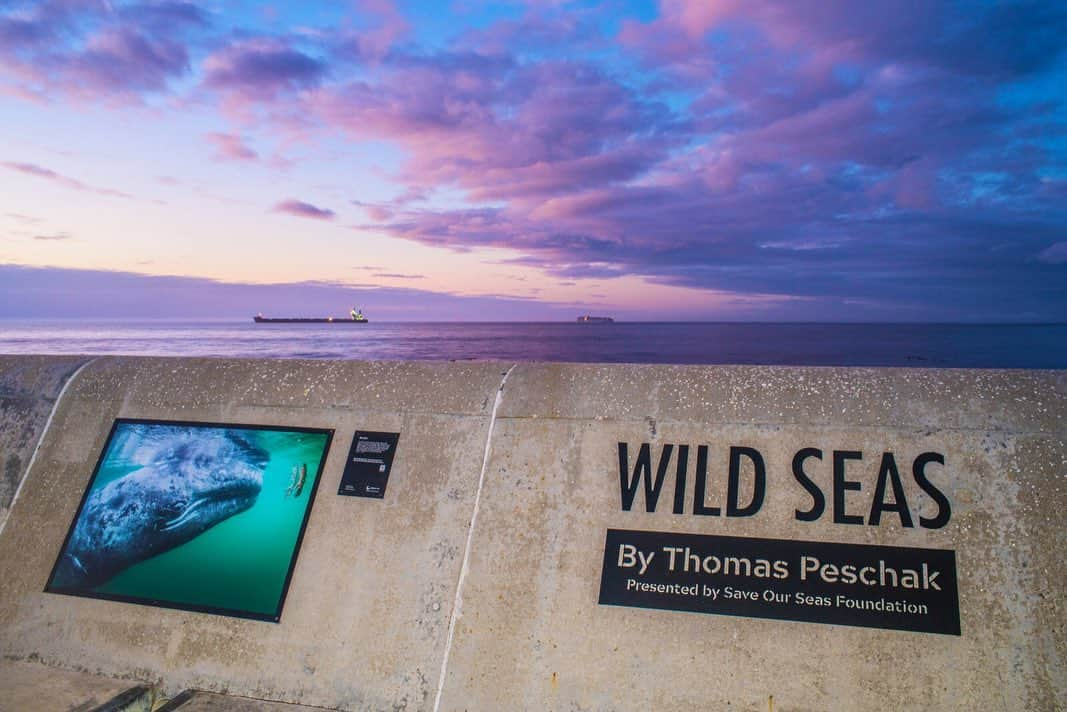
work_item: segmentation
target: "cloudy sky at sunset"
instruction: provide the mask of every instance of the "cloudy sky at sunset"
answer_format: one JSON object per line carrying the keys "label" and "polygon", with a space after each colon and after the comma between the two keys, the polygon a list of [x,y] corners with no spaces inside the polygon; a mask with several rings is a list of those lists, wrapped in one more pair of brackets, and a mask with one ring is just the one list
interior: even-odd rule
{"label": "cloudy sky at sunset", "polygon": [[510,0],[356,0],[352,2],[123,2],[119,0],[0,0],[0,316],[248,316],[248,312],[342,314],[355,302],[383,319],[570,319],[581,313],[670,320],[1064,321],[1067,303],[1067,4],[1056,2],[766,0]]}

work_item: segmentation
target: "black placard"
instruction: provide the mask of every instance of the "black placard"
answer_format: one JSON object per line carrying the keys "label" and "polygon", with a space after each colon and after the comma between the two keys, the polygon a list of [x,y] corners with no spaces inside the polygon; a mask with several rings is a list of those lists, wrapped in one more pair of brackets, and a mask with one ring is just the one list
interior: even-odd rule
{"label": "black placard", "polygon": [[608,529],[606,540],[599,603],[603,604],[879,628],[956,635],[961,635],[954,550],[944,550]]}
{"label": "black placard", "polygon": [[399,437],[399,433],[356,431],[352,443],[339,488],[338,494],[343,495],[376,498],[384,498],[392,463]]}

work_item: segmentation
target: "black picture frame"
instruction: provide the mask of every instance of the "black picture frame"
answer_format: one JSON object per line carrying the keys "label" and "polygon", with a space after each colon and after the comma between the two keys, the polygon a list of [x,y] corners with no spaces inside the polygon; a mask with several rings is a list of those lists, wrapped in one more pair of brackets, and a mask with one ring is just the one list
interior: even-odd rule
{"label": "black picture frame", "polygon": [[[328,457],[335,431],[331,428],[243,423],[234,423],[122,417],[114,420],[98,456],[91,476],[85,486],[78,506],[52,568],[44,589],[44,593],[57,594],[111,601],[278,623],[282,613],[305,534]],[[307,494],[307,500],[292,547],[275,609],[271,613],[266,613],[229,607],[169,600],[162,598],[98,591],[83,587],[57,585],[56,580],[78,525],[85,513],[86,506],[118,435],[124,427],[137,426],[187,429],[190,433],[213,430],[322,435],[324,438],[313,482]]]}

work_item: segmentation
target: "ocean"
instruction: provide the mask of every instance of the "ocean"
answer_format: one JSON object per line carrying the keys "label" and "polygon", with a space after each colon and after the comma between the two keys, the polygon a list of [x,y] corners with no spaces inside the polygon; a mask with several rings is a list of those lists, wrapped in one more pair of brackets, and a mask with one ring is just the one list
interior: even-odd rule
{"label": "ocean", "polygon": [[0,354],[81,354],[378,360],[480,360],[675,364],[720,364],[1052,369],[1067,369],[1067,324],[1010,325],[934,324],[703,323],[620,322],[603,324],[560,322],[522,323],[370,323],[358,325],[260,325],[237,319],[228,321],[114,320],[0,320]]}

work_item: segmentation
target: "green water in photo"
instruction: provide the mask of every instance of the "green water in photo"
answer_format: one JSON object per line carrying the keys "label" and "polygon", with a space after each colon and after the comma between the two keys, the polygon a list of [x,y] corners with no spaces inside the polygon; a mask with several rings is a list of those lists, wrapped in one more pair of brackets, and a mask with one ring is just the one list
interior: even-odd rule
{"label": "green water in photo", "polygon": [[[263,475],[262,489],[252,507],[224,520],[182,545],[134,565],[88,593],[128,597],[181,606],[202,606],[271,617],[277,614],[288,570],[316,482],[328,437],[326,433],[240,429],[240,436],[269,453],[270,457]],[[114,438],[93,485],[94,491],[136,469],[115,456],[120,438]],[[306,478],[299,496],[287,495],[295,469],[306,465]]]}

